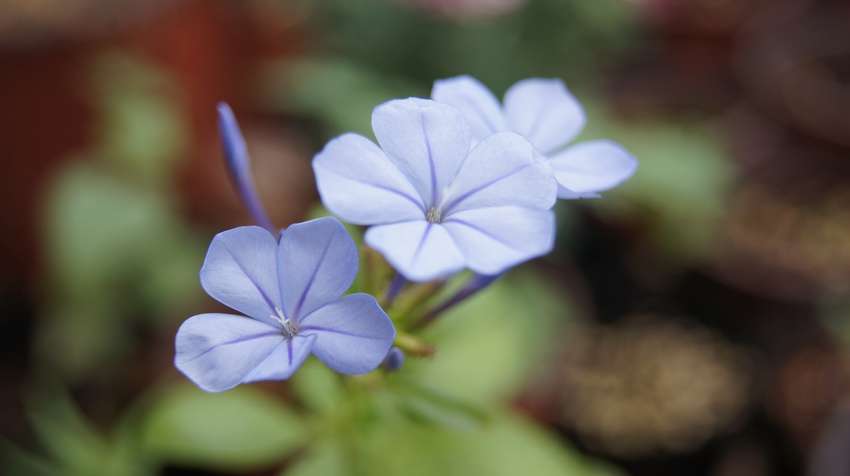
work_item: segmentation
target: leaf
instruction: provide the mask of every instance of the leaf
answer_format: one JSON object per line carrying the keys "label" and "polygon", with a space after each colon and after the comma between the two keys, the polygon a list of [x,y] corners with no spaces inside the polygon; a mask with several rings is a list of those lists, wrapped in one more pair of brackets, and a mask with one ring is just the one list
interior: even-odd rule
{"label": "leaf", "polygon": [[509,397],[522,386],[535,371],[543,366],[553,347],[553,337],[569,315],[569,307],[550,285],[531,273],[515,272],[497,281],[489,288],[441,317],[426,334],[426,338],[435,343],[437,353],[430,359],[408,359],[405,368],[411,379],[425,387],[460,400],[476,403],[499,402]]}
{"label": "leaf", "polygon": [[64,376],[75,379],[103,369],[103,362],[113,360],[132,348],[133,330],[127,323],[131,318],[145,317],[155,322],[166,322],[185,303],[193,301],[198,296],[197,273],[202,257],[202,247],[176,215],[168,200],[160,193],[127,183],[86,163],[77,163],[61,171],[49,195],[46,213],[45,236],[51,287],[46,314],[38,335],[40,355]]}
{"label": "leaf", "polygon": [[415,421],[425,424],[435,424],[460,429],[470,429],[480,426],[488,421],[488,413],[481,407],[439,392],[415,384],[399,382],[394,386],[402,411]]}
{"label": "leaf", "polygon": [[157,460],[208,468],[226,468],[235,471],[267,466],[280,461],[303,444],[307,435],[305,426],[301,419],[287,407],[252,388],[238,388],[221,394],[209,394],[193,387],[180,385],[163,393],[152,404],[142,430],[141,442],[146,451]]}
{"label": "leaf", "polygon": [[345,398],[344,389],[342,388],[340,376],[335,373],[316,359],[310,357],[293,377],[289,386],[298,398],[300,403],[315,413],[324,413],[338,407]]}
{"label": "leaf", "polygon": [[638,160],[640,164],[636,174],[623,185],[605,194],[605,200],[592,200],[591,205],[606,216],[625,220],[642,216],[650,227],[653,241],[673,256],[687,261],[704,259],[711,253],[717,242],[717,233],[726,208],[726,201],[734,175],[730,159],[720,146],[720,142],[700,123],[686,125],[661,122],[646,122],[639,124],[622,124],[598,112],[591,111],[591,126],[582,137],[607,137],[623,144]]}
{"label": "leaf", "polygon": [[152,184],[158,184],[168,180],[171,167],[179,156],[187,134],[174,95],[169,93],[174,90],[173,86],[162,73],[141,59],[119,54],[108,54],[101,56],[95,66],[95,97],[99,99],[103,117],[97,154],[133,180],[143,179]]}
{"label": "leaf", "polygon": [[519,474],[532,474],[536,476],[613,476],[621,473],[584,457],[570,449],[557,439],[524,419],[507,413],[498,413],[488,424],[476,429],[458,430],[412,423],[401,419],[377,427],[372,431],[360,436],[359,454],[370,474],[409,476],[465,476],[473,474],[485,474],[489,476],[515,476]]}
{"label": "leaf", "polygon": [[5,474],[12,476],[53,476],[61,473],[56,466],[46,459],[23,450],[4,439],[0,437],[0,467],[4,468]]}
{"label": "leaf", "polygon": [[281,473],[281,476],[347,476],[351,474],[346,464],[344,453],[335,440],[327,440],[311,446],[306,453],[299,458],[293,465]]}
{"label": "leaf", "polygon": [[125,445],[119,440],[99,434],[62,389],[50,389],[42,392],[42,396],[31,403],[32,408],[28,415],[34,431],[47,454],[47,460],[43,461],[30,457],[19,451],[7,453],[7,457],[12,456],[13,462],[21,467],[32,466],[31,470],[22,474],[39,474],[38,471],[48,468],[54,468],[53,474],[57,473],[72,476],[86,476],[96,474],[107,474],[111,476],[137,476],[150,474],[148,463],[136,450],[134,446]]}
{"label": "leaf", "polygon": [[373,108],[382,102],[398,97],[406,97],[415,93],[418,89],[403,81],[386,79],[386,76],[369,70],[360,65],[341,59],[333,58],[304,60],[296,63],[289,61],[278,67],[270,69],[267,74],[268,94],[279,108],[308,115],[319,119],[330,128],[329,135],[336,135],[344,132],[353,131],[371,137],[370,117]]}

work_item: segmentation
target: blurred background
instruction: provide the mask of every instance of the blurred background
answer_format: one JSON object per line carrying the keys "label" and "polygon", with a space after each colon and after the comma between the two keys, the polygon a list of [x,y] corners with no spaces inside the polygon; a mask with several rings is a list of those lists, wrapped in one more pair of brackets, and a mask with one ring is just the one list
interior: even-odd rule
{"label": "blurred background", "polygon": [[[845,0],[1,0],[0,10],[0,138],[3,172],[0,176],[0,354],[0,472],[12,475],[532,474],[667,476],[849,475],[850,467],[850,400],[847,383],[850,326],[850,4]],[[192,389],[172,366],[174,333],[183,318],[220,308],[201,292],[196,274],[213,233],[250,222],[226,176],[216,132],[215,102],[230,101],[246,133],[261,194],[274,221],[282,226],[305,218],[318,202],[309,160],[330,137],[348,130],[370,135],[370,111],[377,103],[395,97],[428,96],[433,79],[473,74],[500,96],[514,81],[531,76],[562,77],[589,111],[584,138],[606,137],[622,142],[642,163],[632,180],[599,200],[559,202],[557,251],[517,270],[435,327],[430,337],[440,349],[432,360],[408,363],[412,381],[427,391],[405,401],[390,395],[363,401],[354,424],[310,425],[310,416],[347,408],[338,381],[309,364],[291,384],[261,383],[213,397]],[[399,403],[418,421],[381,419],[384,410]]]}

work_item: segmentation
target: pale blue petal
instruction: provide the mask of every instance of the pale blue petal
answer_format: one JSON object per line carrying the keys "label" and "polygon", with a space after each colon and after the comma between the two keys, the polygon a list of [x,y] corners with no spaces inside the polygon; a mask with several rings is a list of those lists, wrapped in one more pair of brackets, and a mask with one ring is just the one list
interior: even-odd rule
{"label": "pale blue petal", "polygon": [[597,140],[577,144],[569,147],[565,150],[553,156],[550,162],[559,185],[566,190],[581,194],[600,192],[610,189],[620,184],[633,175],[637,168],[638,162],[620,145],[608,140]]}
{"label": "pale blue petal", "polygon": [[264,360],[249,374],[243,379],[243,383],[270,380],[284,380],[289,378],[302,365],[304,361],[310,354],[314,344],[315,336],[304,336],[298,335],[290,339],[286,339],[278,344],[265,360]]}
{"label": "pale blue petal", "polygon": [[274,323],[275,307],[281,304],[277,274],[277,242],[270,232],[258,226],[237,227],[220,233],[213,238],[200,273],[201,284],[209,295],[224,304],[251,317],[270,323]]}
{"label": "pale blue petal", "polygon": [[453,106],[462,112],[470,125],[474,139],[480,141],[487,138],[494,133],[507,130],[501,107],[497,99],[486,86],[471,76],[464,75],[435,81],[432,91],[432,98],[439,102]]}
{"label": "pale blue petal", "polygon": [[465,258],[468,267],[477,273],[489,275],[500,273],[513,266],[532,258],[546,254],[551,251],[554,242],[555,226],[554,213],[550,210],[540,210],[517,207],[495,207],[463,211],[444,221],[443,225],[450,234]]}
{"label": "pale blue petal", "polygon": [[560,185],[558,187],[558,199],[590,199],[601,198],[601,194],[593,192],[579,193],[568,189]]}
{"label": "pale blue petal", "polygon": [[225,314],[201,314],[187,319],[178,330],[175,344],[176,348],[175,365],[184,375],[205,391],[216,392],[227,390],[243,382],[261,363],[265,361],[284,340],[281,328],[245,317]]}
{"label": "pale blue petal", "polygon": [[408,178],[419,193],[427,208],[437,203],[441,197],[443,189],[451,182],[469,151],[472,139],[467,123],[460,111],[450,106],[425,99],[410,98],[401,100],[392,100],[376,107],[372,116],[372,125],[379,143],[386,154]]}
{"label": "pale blue petal", "polygon": [[307,336],[315,336],[316,340],[311,351],[331,369],[347,374],[362,374],[373,370],[382,363],[395,338],[395,331],[391,321],[372,296],[360,292],[342,298],[316,310],[301,320],[300,334]]}
{"label": "pale blue petal", "polygon": [[432,224],[422,220],[371,227],[364,236],[367,244],[381,253],[394,268],[410,280],[419,282],[446,277],[464,268],[463,257],[444,228],[438,224]]}
{"label": "pale blue petal", "polygon": [[281,294],[283,298],[283,308],[285,316],[296,321],[322,306],[337,299],[351,286],[358,269],[358,255],[356,245],[340,222],[336,218],[326,217],[292,225],[282,233],[279,249]]}
{"label": "pale blue petal", "polygon": [[426,212],[425,205],[417,191],[393,162],[373,143],[364,137],[354,134],[345,134],[329,142],[325,147],[313,160],[313,168],[316,176],[319,193],[325,206],[332,212],[350,223],[367,225],[389,223],[422,218]]}
{"label": "pale blue petal", "polygon": [[541,153],[548,154],[568,143],[581,131],[585,122],[585,115],[579,103],[560,80],[532,78],[519,81],[510,88],[505,95],[504,109],[510,129],[529,139]]}
{"label": "pale blue petal", "polygon": [[551,208],[555,204],[557,188],[551,169],[547,162],[539,157],[534,148],[526,139],[512,132],[503,132],[491,136],[480,143],[472,150],[449,190],[443,208],[443,219],[459,211],[477,208],[509,205],[545,209]]}

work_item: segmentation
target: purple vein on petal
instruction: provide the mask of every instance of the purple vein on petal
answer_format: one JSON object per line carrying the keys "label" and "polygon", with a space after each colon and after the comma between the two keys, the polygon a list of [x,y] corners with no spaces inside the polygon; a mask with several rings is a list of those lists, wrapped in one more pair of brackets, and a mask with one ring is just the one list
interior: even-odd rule
{"label": "purple vein on petal", "polygon": [[336,235],[336,231],[327,241],[318,261],[310,276],[306,285],[299,298],[293,311],[292,319],[299,321],[298,317],[302,307],[317,275],[318,271],[322,265],[333,240]]}
{"label": "purple vein on petal", "polygon": [[335,333],[337,334],[360,338],[376,340],[383,340],[382,337],[363,335],[350,332],[342,330],[320,326],[315,326],[309,325],[301,328],[301,332],[308,331],[314,331]]}
{"label": "purple vein on petal", "polygon": [[270,313],[274,315],[276,305],[272,299],[268,296],[262,288],[247,271],[247,270],[238,259],[234,253],[230,250],[226,243],[223,242],[222,245],[227,253],[231,256],[239,269],[243,272],[258,292],[269,308]]}
{"label": "purple vein on petal", "polygon": [[279,331],[268,331],[259,334],[255,334],[247,336],[241,336],[237,338],[214,345],[197,355],[185,361],[186,362],[191,362],[205,355],[215,349],[219,347],[245,342],[251,340],[278,335],[283,336]]}
{"label": "purple vein on petal", "polygon": [[286,343],[287,345],[287,351],[289,366],[292,366],[293,362],[293,354],[292,339],[287,339]]}
{"label": "purple vein on petal", "polygon": [[438,199],[437,194],[438,196],[436,173],[436,166],[434,162],[430,140],[427,131],[424,114],[420,110],[420,121],[422,132],[427,154],[430,172],[431,190],[431,206],[436,206]]}
{"label": "purple vein on petal", "polygon": [[[392,193],[411,202],[425,214],[427,211],[421,201],[406,193],[386,186],[356,179],[357,182],[365,185]],[[326,173],[336,175],[351,180],[355,180],[342,174],[326,169]]]}
{"label": "purple vein on petal", "polygon": [[456,223],[460,225],[465,226],[480,233],[493,240],[501,244],[510,249],[514,249],[514,247],[499,237],[493,234],[489,231],[481,227],[467,221],[455,218],[450,218],[443,223]]}
{"label": "purple vein on petal", "polygon": [[479,108],[477,103],[476,103],[465,96],[461,96],[462,101],[471,109],[475,112],[475,115],[479,116],[479,117],[491,131],[492,134],[499,131],[495,124],[493,124],[488,115],[484,113],[484,111]]}
{"label": "purple vein on petal", "polygon": [[513,175],[521,172],[527,168],[537,164],[532,163],[525,164],[509,172],[484,183],[454,198],[443,207],[443,215],[448,216],[454,208],[473,195],[482,191],[489,187],[494,185],[503,180],[508,178]]}
{"label": "purple vein on petal", "polygon": [[411,260],[411,267],[415,264],[420,254],[426,240],[430,232],[433,225],[432,223],[428,223],[421,239],[417,246],[417,247]]}

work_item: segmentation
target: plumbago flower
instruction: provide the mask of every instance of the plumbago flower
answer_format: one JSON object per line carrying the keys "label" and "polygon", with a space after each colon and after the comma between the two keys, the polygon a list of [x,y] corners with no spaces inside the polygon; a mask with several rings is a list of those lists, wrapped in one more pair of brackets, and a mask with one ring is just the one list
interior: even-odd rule
{"label": "plumbago flower", "polygon": [[507,90],[503,107],[491,92],[479,81],[469,76],[457,77],[435,81],[432,92],[432,98],[437,101],[454,106],[463,112],[470,124],[476,140],[484,140],[491,135],[503,131],[513,131],[527,138],[540,152],[548,158],[558,184],[558,196],[565,199],[595,197],[601,192],[617,186],[631,176],[637,168],[637,161],[619,145],[609,140],[598,140],[583,142],[564,148],[581,130],[585,123],[585,115],[581,106],[560,80],[532,78],[519,81]]}
{"label": "plumbago flower", "polygon": [[395,330],[390,320],[371,295],[359,293],[341,297],[352,283],[358,269],[358,254],[354,242],[335,218],[321,218],[291,226],[282,232],[279,241],[265,228],[253,226],[235,228],[218,234],[212,241],[200,274],[202,286],[211,297],[249,317],[226,314],[202,314],[191,317],[182,324],[176,335],[176,367],[203,390],[215,392],[229,389],[241,383],[289,378],[311,353],[333,370],[346,374],[361,374],[372,370],[382,363],[395,337]]}
{"label": "plumbago flower", "polygon": [[551,251],[554,237],[554,216],[550,209],[556,198],[556,186],[549,166],[537,157],[533,146],[521,136],[508,131],[483,138],[473,149],[473,135],[462,113],[454,107],[424,99],[410,98],[385,102],[373,111],[372,126],[380,147],[364,137],[349,133],[330,141],[314,159],[313,165],[321,198],[328,209],[346,221],[362,225],[374,225],[364,234],[367,244],[382,253],[396,270],[412,281],[424,281],[447,276],[464,268],[486,275],[497,274],[514,265]]}

